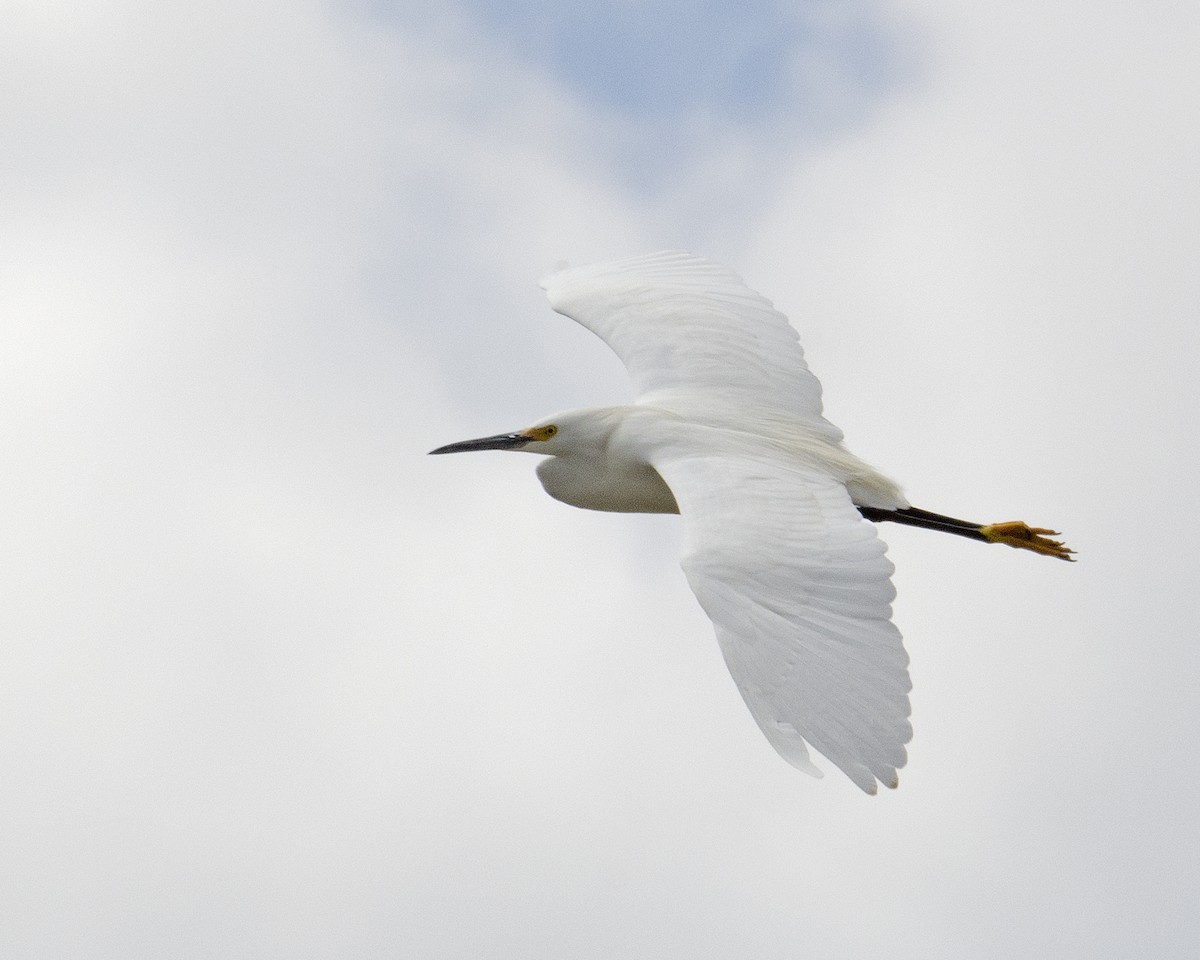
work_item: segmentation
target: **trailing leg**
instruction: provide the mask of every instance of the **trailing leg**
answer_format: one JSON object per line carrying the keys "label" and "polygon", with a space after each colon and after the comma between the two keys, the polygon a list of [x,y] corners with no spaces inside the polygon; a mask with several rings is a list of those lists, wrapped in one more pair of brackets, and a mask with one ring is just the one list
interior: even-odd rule
{"label": "trailing leg", "polygon": [[1073,552],[1059,541],[1048,538],[1059,534],[1051,529],[1030,527],[1022,521],[1015,521],[983,525],[950,517],[911,507],[895,510],[890,510],[868,507],[857,507],[863,517],[874,522],[889,521],[922,528],[936,530],[986,542],[1003,543],[1015,548],[1031,550],[1038,553],[1070,561]]}

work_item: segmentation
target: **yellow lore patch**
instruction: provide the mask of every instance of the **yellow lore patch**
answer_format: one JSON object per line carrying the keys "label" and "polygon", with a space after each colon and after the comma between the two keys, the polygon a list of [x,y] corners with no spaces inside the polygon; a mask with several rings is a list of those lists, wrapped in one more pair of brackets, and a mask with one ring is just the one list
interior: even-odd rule
{"label": "yellow lore patch", "polygon": [[558,433],[558,426],[551,424],[540,427],[535,427],[522,431],[522,435],[534,441],[547,441]]}

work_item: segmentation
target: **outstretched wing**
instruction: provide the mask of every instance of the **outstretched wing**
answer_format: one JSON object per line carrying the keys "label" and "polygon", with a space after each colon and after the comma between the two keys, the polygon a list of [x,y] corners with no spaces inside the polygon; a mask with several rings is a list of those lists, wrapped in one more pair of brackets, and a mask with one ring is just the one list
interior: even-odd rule
{"label": "outstretched wing", "polygon": [[674,492],[685,524],[684,571],[702,607],[713,622],[726,663],[755,720],[775,749],[794,766],[818,776],[805,744],[818,750],[868,793],[876,792],[876,780],[894,788],[911,736],[907,658],[898,629],[889,621],[894,590],[889,580],[893,568],[871,524],[862,520],[843,486],[799,459],[749,455],[705,455],[655,459],[654,465]]}
{"label": "outstretched wing", "polygon": [[699,422],[727,423],[732,415],[739,419],[802,421],[832,439],[841,440],[841,432],[822,417],[821,386],[807,367],[797,333],[769,301],[748,288],[735,273],[721,266],[683,252],[665,252],[563,270],[540,281],[554,310],[575,320],[604,340],[625,364],[639,394],[638,402],[665,407]]}

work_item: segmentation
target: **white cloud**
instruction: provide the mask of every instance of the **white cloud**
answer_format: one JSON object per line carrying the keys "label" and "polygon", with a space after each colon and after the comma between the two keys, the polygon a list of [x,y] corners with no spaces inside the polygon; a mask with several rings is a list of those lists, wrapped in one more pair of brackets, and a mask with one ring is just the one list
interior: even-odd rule
{"label": "white cloud", "polygon": [[[926,85],[822,155],[795,154],[783,189],[765,198],[729,170],[752,169],[758,131],[724,132],[653,203],[623,190],[632,177],[588,146],[622,131],[461,18],[420,33],[333,7],[265,4],[175,8],[11,4],[6,9],[3,120],[12,153],[0,232],[0,421],[4,442],[0,716],[6,956],[598,956],[1129,955],[1177,955],[1195,932],[1184,894],[1195,885],[1184,801],[1199,778],[1184,737],[1197,718],[1184,683],[1197,664],[1183,612],[1193,564],[1177,531],[1194,457],[1195,386],[1181,368],[1195,348],[1196,191],[1185,159],[1195,154],[1194,16],[1180,9],[1042,5],[1004,19],[930,3],[916,8],[934,55]],[[870,802],[841,778],[801,779],[760,741],[674,561],[675,523],[576,512],[543,498],[526,458],[423,459],[430,446],[625,394],[620,368],[597,341],[550,314],[532,281],[555,261],[625,253],[683,243],[729,259],[794,316],[851,445],[899,475],[922,505],[1062,523],[1082,554],[1074,568],[889,529],[900,592],[896,613],[914,656],[916,738],[900,792]]]}

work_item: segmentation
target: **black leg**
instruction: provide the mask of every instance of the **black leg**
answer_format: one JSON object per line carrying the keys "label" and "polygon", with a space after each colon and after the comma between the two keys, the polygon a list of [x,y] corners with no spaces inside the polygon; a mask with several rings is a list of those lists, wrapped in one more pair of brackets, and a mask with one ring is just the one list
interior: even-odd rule
{"label": "black leg", "polygon": [[1057,535],[1055,531],[1041,528],[1032,528],[1020,521],[983,525],[950,517],[913,507],[892,510],[858,506],[858,510],[864,518],[873,522],[889,521],[921,528],[941,531],[985,542],[1002,543],[1016,548],[1025,549],[1066,560],[1072,560],[1071,550],[1058,541],[1049,539],[1045,535]]}
{"label": "black leg", "polygon": [[915,508],[906,508],[895,510],[889,510],[867,507],[858,507],[859,511],[865,518],[874,522],[890,521],[925,529],[937,530],[987,542],[991,539],[982,532],[983,525],[961,520]]}

